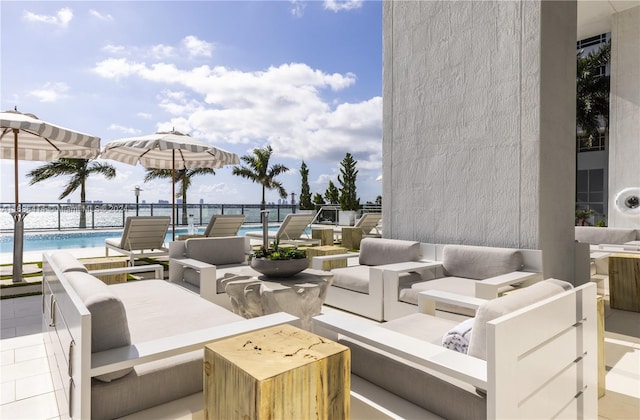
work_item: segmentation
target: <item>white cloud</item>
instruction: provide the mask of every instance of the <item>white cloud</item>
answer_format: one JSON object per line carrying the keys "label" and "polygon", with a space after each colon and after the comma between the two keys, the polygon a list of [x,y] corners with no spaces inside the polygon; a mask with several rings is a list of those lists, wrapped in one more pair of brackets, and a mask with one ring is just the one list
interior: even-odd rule
{"label": "white cloud", "polygon": [[46,83],[43,87],[29,91],[29,95],[37,98],[41,102],[53,102],[70,97],[67,94],[69,87],[68,85],[62,82],[56,83]]}
{"label": "white cloud", "polygon": [[152,119],[152,114],[150,113],[143,112],[139,112],[135,115],[138,116],[140,118],[148,120]]}
{"label": "white cloud", "polygon": [[361,8],[364,0],[325,0],[323,6],[325,9],[330,10],[335,12],[351,10]]}
{"label": "white cloud", "polygon": [[107,44],[101,49],[104,51],[111,54],[122,54],[126,52],[126,50],[124,46],[120,45]]}
{"label": "white cloud", "polygon": [[132,128],[133,127],[128,127],[117,124],[111,123],[108,128],[109,130],[118,131],[126,134],[135,135],[139,134],[142,132],[138,129]]}
{"label": "white cloud", "polygon": [[113,16],[109,14],[103,14],[93,9],[92,8],[89,12],[91,16],[103,21],[113,21]]}
{"label": "white cloud", "polygon": [[299,0],[289,0],[292,5],[291,14],[295,17],[302,17],[304,14],[304,9],[306,8],[306,4],[303,2]]}
{"label": "white cloud", "polygon": [[151,47],[149,51],[148,50],[148,55],[153,58],[158,59],[170,58],[175,55],[175,51],[174,47],[169,46],[161,44],[159,44]]}
{"label": "white cloud", "polygon": [[160,84],[164,89],[158,96],[158,105],[172,117],[158,124],[159,129],[175,129],[216,144],[224,143],[245,144],[258,148],[269,143],[282,158],[323,160],[329,162],[339,162],[348,150],[364,168],[372,167],[379,171],[382,151],[382,97],[375,97],[361,102],[333,104],[331,92],[346,90],[357,82],[356,74],[328,73],[301,63],[284,64],[261,71],[243,71],[219,67],[200,66],[188,69],[179,68],[171,63],[146,64],[120,59],[107,59],[96,64],[93,71],[105,78],[135,78]]}
{"label": "white cloud", "polygon": [[23,14],[23,19],[29,22],[43,23],[52,24],[58,26],[62,28],[66,28],[73,17],[72,9],[68,8],[62,8],[54,16],[36,14],[32,12],[26,11]]}
{"label": "white cloud", "polygon": [[189,56],[194,57],[202,56],[205,57],[212,57],[213,44],[207,42],[190,35],[184,38],[182,42],[186,49]]}

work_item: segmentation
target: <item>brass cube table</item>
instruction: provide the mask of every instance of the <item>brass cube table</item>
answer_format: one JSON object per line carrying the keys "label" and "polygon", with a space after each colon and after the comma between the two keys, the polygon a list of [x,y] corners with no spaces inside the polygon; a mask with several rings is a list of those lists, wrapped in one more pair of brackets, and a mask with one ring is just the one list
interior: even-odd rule
{"label": "brass cube table", "polygon": [[609,282],[610,308],[640,312],[640,254],[619,253],[609,255]]}
{"label": "brass cube table", "polygon": [[[316,256],[337,255],[341,254],[345,254],[348,252],[347,248],[338,246],[317,246],[307,248],[307,257],[309,261],[309,267],[312,267],[312,258]],[[322,270],[330,270],[334,268],[342,268],[347,266],[347,259],[339,259],[338,260],[328,261],[324,261],[322,265]]]}
{"label": "brass cube table", "polygon": [[350,351],[347,347],[311,333],[286,324],[216,341],[205,346],[204,365],[204,419],[348,419],[350,415]]}
{"label": "brass cube table", "polygon": [[319,239],[322,243],[319,245],[326,246],[333,245],[334,241],[334,232],[333,228],[312,228],[312,239]]}
{"label": "brass cube table", "polygon": [[[97,270],[113,268],[123,268],[127,267],[128,261],[128,257],[101,257],[99,258],[94,258],[80,259],[79,261],[89,270]],[[127,281],[127,276],[126,272],[121,274],[103,275],[95,276],[107,284],[123,283]]]}

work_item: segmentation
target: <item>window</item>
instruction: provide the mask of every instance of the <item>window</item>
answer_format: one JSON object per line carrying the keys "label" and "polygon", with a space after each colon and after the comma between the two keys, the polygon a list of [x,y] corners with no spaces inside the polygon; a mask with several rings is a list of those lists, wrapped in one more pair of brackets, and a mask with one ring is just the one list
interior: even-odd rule
{"label": "window", "polygon": [[576,148],[578,153],[582,152],[599,151],[603,151],[606,149],[605,142],[605,133],[600,133],[598,137],[594,138],[590,138],[585,136],[577,136],[577,144]]}
{"label": "window", "polygon": [[590,209],[599,215],[603,215],[604,209],[604,169],[593,169],[591,170],[581,170],[577,171],[576,200],[577,209],[586,210]]}

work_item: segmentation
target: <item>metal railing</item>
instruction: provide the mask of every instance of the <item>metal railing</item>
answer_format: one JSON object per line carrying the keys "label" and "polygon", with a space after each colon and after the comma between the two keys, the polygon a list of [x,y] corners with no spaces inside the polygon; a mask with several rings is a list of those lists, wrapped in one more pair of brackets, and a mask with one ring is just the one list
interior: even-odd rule
{"label": "metal railing", "polygon": [[[24,231],[42,230],[107,229],[123,229],[127,217],[137,215],[142,216],[165,215],[172,216],[171,204],[99,203],[23,203],[18,206],[19,211],[27,212],[28,216],[24,220]],[[261,222],[259,204],[204,204],[177,204],[176,226],[188,226],[189,215],[193,215],[195,225],[199,226],[206,225],[212,216],[218,214],[245,214],[245,224],[257,224]],[[269,213],[269,222],[281,222],[288,213],[297,213],[301,211],[297,205],[273,204],[265,206]],[[12,233],[14,228],[14,222],[10,213],[14,211],[14,203],[0,203],[0,233]],[[316,223],[338,224],[339,205],[315,206],[318,213]],[[380,206],[372,205],[366,205],[358,212],[358,216],[367,212],[381,212]]]}

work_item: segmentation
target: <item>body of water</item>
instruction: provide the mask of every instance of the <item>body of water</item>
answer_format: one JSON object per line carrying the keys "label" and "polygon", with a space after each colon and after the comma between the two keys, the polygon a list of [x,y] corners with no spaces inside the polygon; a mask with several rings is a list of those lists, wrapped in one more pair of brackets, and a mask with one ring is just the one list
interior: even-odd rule
{"label": "body of water", "polygon": [[[112,231],[86,231],[62,232],[25,233],[23,248],[24,252],[60,249],[91,248],[104,247],[106,238],[119,238],[122,234],[122,230],[114,230]],[[0,252],[5,253],[9,253],[13,252],[13,235],[5,234],[0,235]],[[262,230],[260,225],[248,227],[246,225],[239,230],[238,235],[243,236],[249,231]],[[184,228],[176,229],[176,237],[179,235],[187,235],[188,229]],[[172,236],[170,227],[165,239],[166,243],[172,241]],[[202,234],[204,231],[204,227],[198,228],[198,233]]]}

